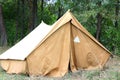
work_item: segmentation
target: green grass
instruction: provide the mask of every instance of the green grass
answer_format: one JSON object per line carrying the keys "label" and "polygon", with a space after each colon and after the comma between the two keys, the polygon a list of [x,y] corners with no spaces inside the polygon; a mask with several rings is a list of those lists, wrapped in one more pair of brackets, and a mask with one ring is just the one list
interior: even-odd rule
{"label": "green grass", "polygon": [[[30,76],[23,74],[7,74],[0,66],[0,80],[120,80],[120,57],[115,56],[114,58],[110,59],[106,65],[107,68],[103,70],[94,70],[90,71],[80,70],[76,72],[72,73],[73,72],[68,72],[65,76],[58,78],[47,77],[41,76],[38,77]],[[8,47],[2,48],[0,46],[0,54],[4,52],[4,51],[8,49]]]}

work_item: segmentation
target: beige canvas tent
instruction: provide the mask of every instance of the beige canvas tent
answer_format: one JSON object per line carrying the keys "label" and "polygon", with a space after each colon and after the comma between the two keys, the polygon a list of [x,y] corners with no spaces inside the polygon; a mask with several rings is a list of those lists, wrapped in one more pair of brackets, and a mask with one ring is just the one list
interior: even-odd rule
{"label": "beige canvas tent", "polygon": [[[26,48],[27,46],[25,48],[21,49],[21,48],[25,46],[21,46],[22,45],[27,45],[32,46],[32,44],[30,43],[34,42],[35,39],[40,37],[41,35],[42,34],[37,34],[42,30],[35,28],[37,29],[33,30],[34,35],[29,35],[32,40],[33,41],[27,44],[25,43],[23,44],[24,40],[22,41],[21,45],[18,45],[18,47],[16,51],[13,47],[12,51],[14,52],[9,51],[9,50],[4,53],[0,56],[0,60],[2,68],[8,73],[26,73],[32,75],[38,75],[51,76],[56,77],[66,75],[64,74],[68,72],[68,70],[75,71],[81,69],[90,70],[92,69],[103,68],[103,67],[109,58],[111,54],[107,49],[103,46],[86,30],[76,19],[70,12],[71,11],[67,11],[62,17],[51,26],[44,26],[45,28],[50,28],[46,33],[46,29],[43,37],[37,40],[37,42],[34,46],[30,48]],[[31,37],[36,36],[38,37],[32,38]],[[29,41],[30,39],[26,39],[27,42],[27,40]],[[42,28],[43,26],[42,24],[41,26]],[[34,31],[37,30],[38,32]],[[42,35],[44,33],[43,31]],[[27,50],[30,49],[32,50]]]}

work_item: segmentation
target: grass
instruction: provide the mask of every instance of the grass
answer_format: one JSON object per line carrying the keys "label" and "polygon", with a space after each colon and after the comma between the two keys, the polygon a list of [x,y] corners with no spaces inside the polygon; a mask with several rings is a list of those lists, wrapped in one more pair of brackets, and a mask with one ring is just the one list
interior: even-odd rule
{"label": "grass", "polygon": [[[94,70],[90,71],[80,70],[76,72],[72,73],[73,72],[68,72],[65,76],[58,78],[47,77],[41,76],[37,77],[24,75],[25,74],[7,74],[0,66],[0,80],[120,80],[120,57],[115,56],[115,57],[111,59],[107,62],[106,67],[104,70]],[[8,47],[1,48],[0,46],[0,54],[4,52],[4,51],[8,49]]]}

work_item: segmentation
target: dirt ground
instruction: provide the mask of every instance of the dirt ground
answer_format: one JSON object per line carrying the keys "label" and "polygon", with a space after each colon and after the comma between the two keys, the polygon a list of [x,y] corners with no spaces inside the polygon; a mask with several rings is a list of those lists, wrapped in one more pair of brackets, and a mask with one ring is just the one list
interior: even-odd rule
{"label": "dirt ground", "polygon": [[[78,70],[77,72],[71,73],[73,72],[68,72],[65,76],[57,78],[48,77],[40,76],[37,77],[25,75],[23,74],[7,74],[0,66],[0,80],[120,80],[120,57],[116,56],[113,56],[115,57],[109,59],[109,60],[105,66],[106,67],[102,70],[90,70],[92,71]],[[7,49],[9,48],[1,48],[0,46],[0,54],[2,53]]]}

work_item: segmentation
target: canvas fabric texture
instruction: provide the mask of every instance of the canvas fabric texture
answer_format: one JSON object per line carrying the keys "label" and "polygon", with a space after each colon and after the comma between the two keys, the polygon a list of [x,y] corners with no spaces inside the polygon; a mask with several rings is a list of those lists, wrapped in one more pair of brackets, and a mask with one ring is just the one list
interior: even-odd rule
{"label": "canvas fabric texture", "polygon": [[[94,69],[103,68],[105,64],[109,58],[112,54],[101,44],[84,28],[70,12],[71,11],[67,11],[59,20],[54,23],[53,27],[48,33],[36,46],[31,52],[24,60],[10,59],[9,60],[3,59],[0,60],[1,65],[6,72],[9,73],[26,73],[30,75],[39,75],[56,77],[60,77],[65,75],[68,71],[69,70],[73,72],[80,69],[90,70]],[[18,66],[19,64],[19,68]]]}

